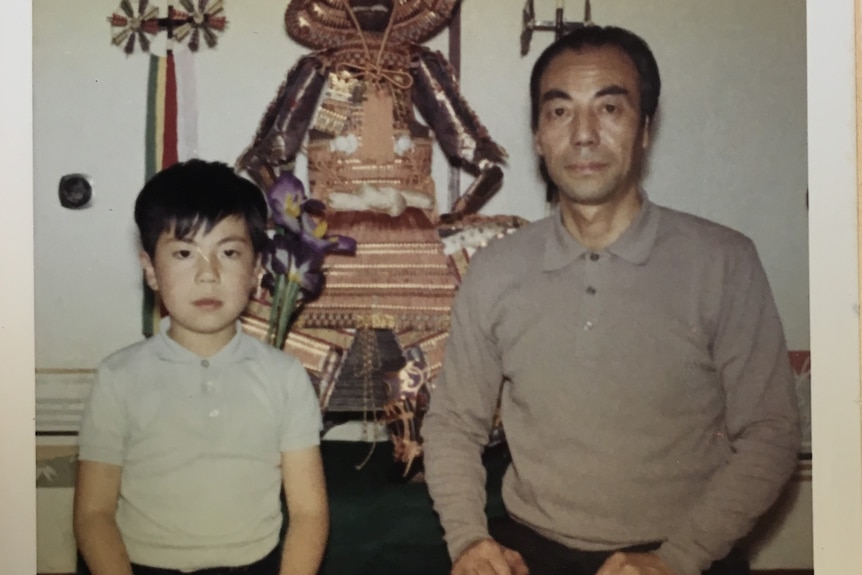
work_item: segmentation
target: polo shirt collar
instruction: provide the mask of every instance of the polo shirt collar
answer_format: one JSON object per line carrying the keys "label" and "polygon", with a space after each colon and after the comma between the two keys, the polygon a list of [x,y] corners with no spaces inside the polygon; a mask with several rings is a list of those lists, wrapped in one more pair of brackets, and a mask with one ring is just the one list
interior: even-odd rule
{"label": "polo shirt collar", "polygon": [[166,316],[160,320],[158,333],[153,335],[156,356],[161,360],[182,363],[199,363],[205,359],[212,365],[237,361],[253,357],[253,347],[243,332],[241,321],[237,320],[236,325],[236,334],[225,346],[214,355],[208,358],[203,358],[179,344],[167,335],[170,324],[170,317]]}
{"label": "polo shirt collar", "polygon": [[[643,203],[633,221],[620,237],[604,250],[608,253],[617,256],[635,265],[641,265],[647,262],[655,244],[659,228],[660,212],[642,191]],[[546,240],[543,267],[543,271],[551,271],[564,268],[574,261],[586,254],[589,250],[574,238],[563,225],[561,212],[557,209],[551,217],[552,229]]]}

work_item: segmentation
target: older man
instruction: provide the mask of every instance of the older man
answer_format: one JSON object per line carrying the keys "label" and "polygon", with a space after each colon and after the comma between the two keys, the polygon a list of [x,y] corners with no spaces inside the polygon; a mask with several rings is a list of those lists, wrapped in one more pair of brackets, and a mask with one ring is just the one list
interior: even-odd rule
{"label": "older man", "polygon": [[[756,249],[748,238],[719,224],[653,204],[639,185],[660,91],[659,69],[647,44],[632,32],[614,27],[583,27],[556,41],[537,60],[531,78],[532,124],[537,155],[558,207],[554,214],[481,251],[474,259],[453,307],[452,329],[442,373],[424,424],[427,481],[453,558],[453,574],[737,575],[748,572],[747,562],[733,548],[777,497],[793,470],[800,440],[794,386],[779,316]],[[484,472],[480,457],[499,400],[512,460],[502,483],[507,517],[488,523],[484,513]]]}

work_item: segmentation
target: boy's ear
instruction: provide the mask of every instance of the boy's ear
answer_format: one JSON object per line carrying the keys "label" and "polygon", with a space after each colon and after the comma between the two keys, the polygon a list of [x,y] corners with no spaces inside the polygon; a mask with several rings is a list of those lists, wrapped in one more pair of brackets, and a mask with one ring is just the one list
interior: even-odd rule
{"label": "boy's ear", "polygon": [[258,286],[261,274],[263,270],[262,258],[263,258],[262,254],[257,254],[256,260],[251,278],[250,279],[250,289],[254,292]]}
{"label": "boy's ear", "polygon": [[158,284],[153,263],[149,255],[143,249],[139,253],[139,259],[147,285],[154,291],[158,291]]}

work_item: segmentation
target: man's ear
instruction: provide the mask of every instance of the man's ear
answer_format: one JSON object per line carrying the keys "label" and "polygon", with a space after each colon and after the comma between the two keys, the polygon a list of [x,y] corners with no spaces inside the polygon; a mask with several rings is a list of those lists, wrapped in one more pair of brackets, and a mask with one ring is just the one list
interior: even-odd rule
{"label": "man's ear", "polygon": [[644,150],[648,149],[650,141],[651,124],[652,118],[647,116],[644,121],[642,132],[642,147]]}
{"label": "man's ear", "polygon": [[139,261],[141,265],[147,285],[154,291],[158,291],[158,283],[155,272],[153,263],[149,255],[142,249],[139,253]]}
{"label": "man's ear", "polygon": [[533,140],[535,153],[540,157],[543,157],[543,151],[540,144],[539,140],[538,133],[536,130],[533,134]]}

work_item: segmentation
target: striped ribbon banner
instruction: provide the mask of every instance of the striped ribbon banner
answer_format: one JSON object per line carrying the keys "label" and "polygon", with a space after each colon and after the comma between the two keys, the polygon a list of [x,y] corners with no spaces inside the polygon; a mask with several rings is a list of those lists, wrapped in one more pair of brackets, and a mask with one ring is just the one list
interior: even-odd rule
{"label": "striped ribbon banner", "polygon": [[[182,49],[175,58],[174,50],[168,50],[165,56],[150,55],[147,102],[145,141],[145,181],[163,169],[197,154],[197,107],[193,65],[191,53]],[[147,338],[157,332],[160,319],[166,314],[157,294],[143,281],[144,295],[142,309],[143,333]]]}

